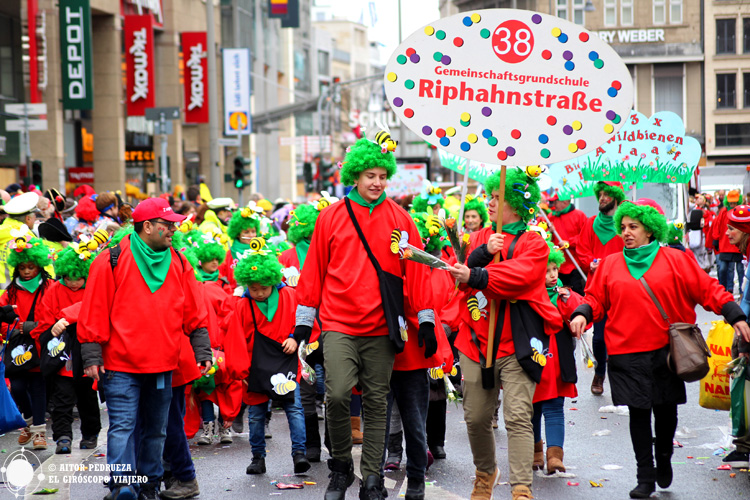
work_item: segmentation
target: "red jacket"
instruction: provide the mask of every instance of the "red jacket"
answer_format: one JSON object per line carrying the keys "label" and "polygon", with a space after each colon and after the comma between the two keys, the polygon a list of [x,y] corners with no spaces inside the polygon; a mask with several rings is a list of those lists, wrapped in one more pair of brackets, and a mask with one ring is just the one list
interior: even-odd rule
{"label": "red jacket", "polygon": [[704,223],[702,230],[704,234],[704,246],[708,249],[713,250],[713,237],[712,233],[713,223],[715,220],[715,215],[712,211],[707,209],[703,209],[703,213]]}
{"label": "red jacket", "polygon": [[115,270],[111,268],[109,250],[103,251],[92,263],[86,288],[77,332],[81,343],[92,342],[101,344],[105,369],[133,373],[158,373],[177,369],[182,343],[181,338],[200,328],[207,328],[207,309],[192,267],[178,253],[172,253],[171,265],[164,283],[155,293],[151,293],[138,268],[130,249],[130,235],[120,242],[121,253]]}
{"label": "red jacket", "polygon": [[224,260],[219,267],[219,274],[220,278],[226,278],[228,282],[231,289],[237,288],[237,284],[233,276],[233,271],[238,261],[233,257],[231,249],[228,250]]}
{"label": "red jacket", "polygon": [[[8,290],[0,296],[0,307],[7,305],[17,305],[15,311],[19,318],[15,329],[21,329],[23,324],[29,316],[34,299],[34,295],[22,288],[16,286],[15,295],[15,299],[11,303]],[[39,294],[35,308],[34,320],[38,322],[39,316],[39,311],[41,304],[52,282],[49,280],[45,288],[41,288],[37,290]],[[42,331],[36,328],[29,333],[36,343],[37,353],[41,353],[41,348],[39,338]],[[12,326],[12,324],[2,325],[0,338],[4,340],[7,339],[9,331]],[[28,370],[32,372],[39,372],[40,368],[36,367]]]}
{"label": "red jacket", "polygon": [[[543,318],[547,335],[555,335],[562,327],[562,320],[559,313],[549,300],[545,285],[545,278],[549,249],[543,238],[537,232],[525,232],[516,243],[512,259],[490,264],[485,268],[489,274],[489,281],[486,289],[479,291],[466,288],[467,293],[462,301],[461,325],[455,343],[457,349],[475,362],[479,362],[478,349],[471,336],[472,328],[476,334],[483,352],[486,353],[489,325],[490,300],[526,300],[533,310]],[[510,322],[509,303],[505,313],[505,320],[502,328],[497,358],[515,353]],[[486,244],[493,231],[491,226],[470,234],[469,254],[482,244]],[[486,305],[479,300],[481,315],[478,320],[474,320],[468,307],[468,300],[478,292],[486,297]],[[505,244],[502,251],[503,258],[507,257],[508,248],[515,236],[505,233]]]}
{"label": "red jacket", "polygon": [[[38,324],[32,334],[37,340],[44,331],[51,329],[54,324],[61,319],[65,319],[70,324],[77,323],[79,308],[74,308],[70,307],[82,303],[85,290],[85,288],[73,291],[62,283],[57,281],[53,281],[42,297],[37,305],[35,315]],[[67,370],[64,365],[59,372],[59,375],[73,377],[73,371]]]}
{"label": "red jacket", "polygon": [[[569,242],[569,250],[574,259],[580,263],[580,259],[577,254],[577,249],[581,232],[588,219],[584,212],[578,209],[574,209],[569,212],[560,216],[548,215],[549,219],[562,240]],[[566,252],[562,251],[565,256],[565,261],[558,271],[563,274],[568,274],[575,271],[575,266],[570,259]],[[553,239],[555,244],[559,244],[560,240],[555,237],[553,232]]]}
{"label": "red jacket", "polygon": [[712,226],[712,240],[718,240],[719,242],[718,253],[741,253],[738,247],[730,243],[727,235],[728,217],[728,211],[725,206],[721,208],[715,219]]}
{"label": "red jacket", "polygon": [[[621,253],[604,260],[600,267],[587,282],[584,300],[592,309],[594,322],[602,320],[606,314],[608,318],[604,334],[608,353],[612,355],[652,351],[663,347],[669,343],[668,326],[641,283],[635,280],[628,271],[623,254]],[[697,262],[684,252],[663,246],[644,277],[672,322],[696,323],[695,306],[699,305],[718,314],[726,303],[734,300],[717,281],[699,268]]]}
{"label": "red jacket", "polygon": [[595,258],[600,260],[609,255],[622,252],[624,245],[622,238],[617,236],[608,241],[606,245],[602,245],[593,228],[594,219],[597,217],[592,215],[588,220],[581,231],[578,242],[577,253],[582,270],[588,275],[590,274],[590,266]]}
{"label": "red jacket", "polygon": [[[326,331],[334,331],[357,336],[388,335],[377,274],[349,217],[344,199],[335,203],[322,212],[318,219],[297,290],[298,304],[318,309],[322,323]],[[409,214],[387,197],[381,204],[375,207],[371,215],[368,209],[351,201],[352,209],[374,255],[383,269],[395,275],[404,277],[413,309],[419,311],[432,308],[433,302],[428,270],[426,266],[407,260],[402,260],[390,251],[390,237],[393,230],[397,228],[408,233],[409,243],[418,248],[423,248],[419,234]]]}

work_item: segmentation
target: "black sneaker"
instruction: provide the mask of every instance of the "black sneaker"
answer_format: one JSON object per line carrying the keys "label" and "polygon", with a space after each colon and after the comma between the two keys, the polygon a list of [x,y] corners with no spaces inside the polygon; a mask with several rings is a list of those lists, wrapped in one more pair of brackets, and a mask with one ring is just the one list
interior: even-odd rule
{"label": "black sneaker", "polygon": [[79,444],[80,449],[96,449],[98,445],[98,435],[87,437],[83,437]]}
{"label": "black sneaker", "polygon": [[258,455],[254,455],[252,459],[251,463],[246,469],[246,474],[252,475],[259,474],[264,474],[266,471],[265,461],[264,457]]}
{"label": "black sneaker", "polygon": [[732,468],[746,468],[750,467],[750,454],[748,453],[739,452],[738,450],[734,450],[722,460],[723,463],[731,465]]}
{"label": "black sneaker", "polygon": [[57,440],[55,454],[71,454],[72,441],[68,436],[64,436]]}
{"label": "black sneaker", "polygon": [[384,500],[383,489],[380,476],[374,475],[369,475],[365,481],[361,481],[359,493],[359,500]]}
{"label": "black sneaker", "polygon": [[408,478],[407,483],[407,488],[405,494],[405,500],[424,500],[425,496],[425,482],[423,478]]}
{"label": "black sneaker", "polygon": [[345,500],[347,488],[353,484],[355,477],[352,461],[345,462],[333,458],[328,460],[328,466],[331,472],[328,476],[330,480],[325,495],[324,500]]}
{"label": "black sneaker", "polygon": [[138,500],[159,500],[159,492],[158,487],[152,486],[149,484],[145,485],[142,485],[139,493]]}
{"label": "black sneaker", "polygon": [[310,469],[311,465],[307,458],[305,454],[301,452],[298,452],[293,455],[294,471],[295,474],[302,474],[306,472]]}

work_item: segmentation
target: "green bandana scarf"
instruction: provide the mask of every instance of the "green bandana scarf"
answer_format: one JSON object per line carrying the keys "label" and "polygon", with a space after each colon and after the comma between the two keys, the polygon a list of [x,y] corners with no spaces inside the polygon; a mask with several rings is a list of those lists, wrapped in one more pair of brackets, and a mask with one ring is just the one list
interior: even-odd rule
{"label": "green bandana scarf", "polygon": [[555,287],[547,287],[546,289],[551,302],[552,302],[555,307],[557,307],[558,298],[559,294],[558,292],[558,288],[562,286],[562,282],[559,278]]}
{"label": "green bandana scarf", "polygon": [[[526,231],[527,227],[526,223],[522,221],[518,221],[510,224],[503,225],[502,230],[503,233],[507,233],[513,235],[517,235],[521,233]],[[495,233],[497,230],[497,224],[492,222],[492,228]]]}
{"label": "green bandana scarf", "polygon": [[385,190],[381,195],[376,201],[371,203],[366,201],[359,193],[356,187],[351,190],[347,196],[351,200],[359,205],[364,207],[369,208],[369,214],[371,215],[374,208],[382,203],[386,198]]}
{"label": "green bandana scarf", "polygon": [[571,204],[570,205],[561,211],[551,211],[550,215],[558,217],[562,215],[566,214],[572,211],[575,207]]}
{"label": "green bandana scarf", "polygon": [[261,302],[257,301],[255,302],[259,309],[262,314],[266,317],[269,322],[273,321],[273,319],[278,308],[279,294],[278,289],[274,286],[271,294],[266,301]]}
{"label": "green bandana scarf", "polygon": [[204,282],[213,282],[218,280],[219,273],[218,269],[212,273],[209,273],[203,270],[203,268],[197,265],[196,270],[196,276],[199,281]]}
{"label": "green bandana scarf", "polygon": [[640,280],[650,268],[654,261],[658,253],[660,247],[658,241],[654,241],[641,247],[633,249],[624,248],[623,252],[626,264],[631,275],[636,280]]}
{"label": "green bandana scarf", "polygon": [[25,290],[33,294],[36,292],[41,282],[41,271],[37,276],[29,280],[24,281],[19,278],[17,281],[18,285]]}
{"label": "green bandana scarf", "polygon": [[237,240],[233,241],[231,247],[231,251],[233,259],[239,260],[241,256],[244,252],[250,248],[249,244],[242,243],[238,238]]}
{"label": "green bandana scarf", "polygon": [[613,216],[609,216],[601,213],[594,219],[593,225],[593,229],[597,237],[603,246],[605,245],[617,235],[616,231],[614,227]]}
{"label": "green bandana scarf", "polygon": [[300,272],[303,266],[306,259],[306,256],[309,250],[310,244],[310,239],[304,238],[298,242],[295,246],[295,250],[299,261],[300,267]]}
{"label": "green bandana scarf", "polygon": [[152,250],[134,231],[130,238],[130,249],[139,270],[152,294],[160,289],[165,280],[171,265],[171,247],[159,252]]}

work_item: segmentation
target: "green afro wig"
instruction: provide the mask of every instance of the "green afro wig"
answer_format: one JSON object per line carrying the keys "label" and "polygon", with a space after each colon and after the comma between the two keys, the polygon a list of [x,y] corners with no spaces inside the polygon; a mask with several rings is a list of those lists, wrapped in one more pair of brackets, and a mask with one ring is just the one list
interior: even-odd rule
{"label": "green afro wig", "polygon": [[678,222],[667,222],[667,230],[668,228],[666,244],[673,244],[682,244],[684,237],[685,233],[683,224]]}
{"label": "green afro wig", "polygon": [[7,259],[8,266],[15,268],[21,264],[27,262],[35,264],[41,268],[48,266],[51,262],[49,255],[50,250],[41,239],[33,237],[29,240],[21,252],[16,248],[10,249]]}
{"label": "green afro wig", "polygon": [[239,210],[234,213],[229,223],[227,230],[228,236],[233,240],[237,240],[242,232],[246,229],[255,228],[257,236],[260,232],[260,221],[259,216],[249,209],[242,209],[244,210]]}
{"label": "green afro wig", "polygon": [[110,240],[109,245],[108,243],[107,248],[111,248],[115,246],[123,240],[123,239],[134,231],[133,226],[129,226],[120,229],[116,232],[115,232]]}
{"label": "green afro wig", "polygon": [[481,226],[484,227],[489,220],[489,218],[486,207],[485,198],[483,197],[473,197],[470,199],[467,198],[464,209],[464,215],[471,210],[475,210],[479,215],[482,221]]}
{"label": "green afro wig", "polygon": [[412,202],[412,211],[419,213],[432,212],[432,208],[436,205],[438,205],[442,208],[444,205],[444,198],[440,197],[433,200],[435,201],[422,197],[424,196],[419,195],[414,198]]}
{"label": "green afro wig", "polygon": [[175,231],[172,237],[172,242],[171,246],[177,251],[183,251],[188,244],[185,238],[185,233],[179,231]]}
{"label": "green afro wig", "polygon": [[[426,251],[430,253],[441,250],[450,244],[446,233],[444,229],[439,223],[438,219],[431,212],[427,213],[412,213],[410,214],[418,230]],[[431,228],[434,234],[432,235],[429,233]]]}
{"label": "green afro wig", "polygon": [[[505,200],[520,217],[525,224],[531,220],[538,209],[537,204],[541,198],[541,193],[536,181],[519,168],[507,168],[506,175]],[[485,181],[485,192],[489,195],[495,191],[499,191],[500,179],[500,171],[496,171]]]}
{"label": "green afro wig", "polygon": [[366,138],[361,138],[354,145],[347,149],[347,153],[340,171],[340,179],[343,184],[349,186],[354,185],[362,172],[368,169],[380,167],[385,169],[387,173],[387,178],[390,179],[396,172],[397,168],[394,154],[390,152],[383,153],[380,145],[373,142]]}
{"label": "green afro wig", "polygon": [[194,244],[187,248],[195,257],[199,262],[204,263],[209,262],[215,259],[218,260],[219,264],[223,263],[226,256],[226,251],[221,244],[212,239],[209,241],[202,240],[197,242],[197,246]]}
{"label": "green afro wig", "polygon": [[263,286],[274,286],[278,284],[282,281],[282,267],[273,251],[266,255],[259,253],[249,255],[240,259],[234,270],[234,277],[237,283],[248,286],[254,283]]}
{"label": "green afro wig", "polygon": [[559,268],[565,261],[565,257],[562,251],[554,246],[551,242],[547,242],[549,247],[550,251],[548,259],[548,264],[556,264]]}
{"label": "green afro wig", "polygon": [[624,191],[621,186],[613,185],[608,184],[602,181],[596,183],[593,190],[596,199],[598,200],[601,192],[607,195],[613,199],[618,203],[622,203],[625,199],[625,195]]}
{"label": "green afro wig", "polygon": [[665,216],[659,213],[654,207],[647,205],[640,205],[630,202],[626,202],[621,204],[615,213],[614,218],[614,223],[617,234],[621,234],[621,221],[626,216],[641,223],[647,231],[652,233],[653,239],[662,242],[666,241],[668,230]]}
{"label": "green afro wig", "polygon": [[306,238],[311,238],[319,212],[312,204],[304,204],[296,207],[289,215],[287,237],[290,243],[295,244]]}
{"label": "green afro wig", "polygon": [[56,276],[61,277],[66,277],[71,280],[76,280],[88,277],[90,266],[95,257],[95,253],[88,258],[84,259],[74,250],[74,245],[70,245],[58,253],[54,262],[54,268]]}

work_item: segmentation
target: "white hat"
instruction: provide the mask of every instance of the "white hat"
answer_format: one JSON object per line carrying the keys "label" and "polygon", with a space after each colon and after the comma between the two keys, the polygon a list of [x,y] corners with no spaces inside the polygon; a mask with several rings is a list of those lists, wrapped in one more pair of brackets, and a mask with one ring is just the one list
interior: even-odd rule
{"label": "white hat", "polygon": [[208,202],[207,201],[207,205],[211,210],[224,209],[228,209],[230,210],[235,208],[234,202],[231,198],[226,197],[222,198],[215,198]]}
{"label": "white hat", "polygon": [[18,215],[25,214],[37,209],[37,204],[40,198],[38,194],[31,192],[27,192],[13,198],[5,204],[4,209],[7,214],[14,215]]}

